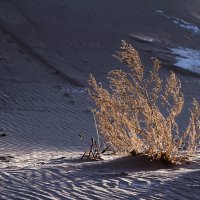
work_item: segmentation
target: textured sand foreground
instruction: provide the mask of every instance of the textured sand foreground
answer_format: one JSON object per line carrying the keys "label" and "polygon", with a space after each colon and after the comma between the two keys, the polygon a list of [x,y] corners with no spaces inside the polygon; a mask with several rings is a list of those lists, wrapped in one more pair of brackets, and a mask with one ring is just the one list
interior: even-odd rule
{"label": "textured sand foreground", "polygon": [[[161,76],[166,77],[170,69],[175,70],[182,81],[183,92],[185,96],[185,109],[179,120],[183,130],[187,123],[188,109],[193,96],[200,102],[200,80],[198,71],[200,67],[196,61],[192,69],[184,64],[184,70],[179,67],[182,57],[179,53],[184,53],[184,62],[193,65],[194,58],[189,59],[187,53],[190,48],[198,61],[200,41],[200,17],[199,12],[200,4],[199,0],[179,0],[162,2],[158,0],[147,1],[143,0],[116,0],[104,1],[88,0],[84,1],[78,0],[37,0],[33,1],[19,0],[0,1],[0,130],[8,136],[0,138],[0,156],[11,156],[9,161],[0,162],[0,199],[101,199],[199,199],[200,193],[200,159],[199,155],[189,164],[173,168],[167,168],[159,163],[152,163],[142,158],[119,158],[105,155],[105,161],[91,162],[80,160],[80,156],[89,146],[89,141],[92,136],[96,137],[93,118],[89,110],[93,106],[85,92],[86,82],[89,73],[93,73],[101,81],[106,84],[106,75],[110,70],[123,67],[111,55],[119,48],[122,38],[130,43],[141,53],[147,73],[150,68],[150,57],[156,56],[162,60],[163,64]],[[78,136],[83,132],[83,140]]]}

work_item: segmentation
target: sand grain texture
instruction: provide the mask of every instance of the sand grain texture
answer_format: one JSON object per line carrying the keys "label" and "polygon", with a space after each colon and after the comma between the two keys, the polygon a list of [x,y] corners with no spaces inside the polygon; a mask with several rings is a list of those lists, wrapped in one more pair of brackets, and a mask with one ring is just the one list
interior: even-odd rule
{"label": "sand grain texture", "polygon": [[[191,165],[185,165],[180,168],[167,168],[159,163],[151,163],[144,159],[105,157],[105,161],[91,162],[80,160],[80,156],[89,146],[89,141],[92,136],[96,137],[94,124],[92,115],[89,110],[93,106],[85,91],[88,74],[93,73],[102,83],[106,85],[106,75],[112,69],[123,68],[111,55],[119,48],[122,38],[131,44],[140,52],[145,66],[147,75],[150,68],[150,57],[156,56],[162,60],[163,64],[161,76],[166,77],[171,69],[175,70],[182,81],[186,109],[178,121],[183,125],[182,130],[186,125],[189,105],[193,96],[200,101],[199,91],[200,87],[199,75],[186,65],[181,68],[182,58],[177,49],[185,52],[184,59],[190,64],[194,58],[188,59],[186,50],[199,51],[200,42],[199,1],[179,0],[165,2],[156,0],[147,1],[143,0],[116,0],[104,1],[88,0],[84,1],[78,0],[54,0],[50,1],[44,0],[27,1],[23,0],[0,0],[0,131],[6,133],[6,137],[0,137],[0,156],[11,156],[5,161],[0,163],[0,199],[34,199],[38,200],[49,199],[199,199],[200,193],[200,157],[195,158]],[[78,138],[81,131],[83,135],[83,139]],[[200,54],[194,52],[196,60]],[[195,70],[199,70],[199,66],[195,66]]]}

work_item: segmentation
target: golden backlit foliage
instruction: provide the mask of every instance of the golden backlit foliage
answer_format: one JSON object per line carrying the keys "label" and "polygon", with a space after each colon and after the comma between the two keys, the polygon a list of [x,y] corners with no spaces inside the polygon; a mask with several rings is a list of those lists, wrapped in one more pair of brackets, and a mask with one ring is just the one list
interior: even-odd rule
{"label": "golden backlit foliage", "polygon": [[200,126],[200,110],[198,102],[194,99],[191,110],[190,111],[191,115],[187,129],[181,134],[176,120],[183,108],[184,102],[184,97],[181,91],[181,82],[172,71],[169,76],[165,81],[161,79],[159,75],[160,63],[159,59],[153,58],[153,66],[149,77],[145,79],[144,72],[144,67],[137,51],[130,45],[123,41],[119,52],[116,53],[115,57],[129,68],[128,72],[120,70],[114,70],[109,73],[108,77],[109,81],[109,85],[107,89],[103,88],[101,84],[96,81],[95,77],[91,75],[89,79],[90,88],[89,95],[96,105],[95,113],[95,117],[98,129],[106,142],[110,144],[117,151],[125,154],[129,153],[146,155],[152,159],[162,160],[171,163],[176,163],[184,160],[195,153],[199,144]]}

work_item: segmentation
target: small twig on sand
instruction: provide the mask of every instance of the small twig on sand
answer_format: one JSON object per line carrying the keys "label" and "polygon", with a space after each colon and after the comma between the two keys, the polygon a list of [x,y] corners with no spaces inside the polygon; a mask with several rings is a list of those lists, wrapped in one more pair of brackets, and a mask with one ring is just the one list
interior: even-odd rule
{"label": "small twig on sand", "polygon": [[8,162],[15,157],[11,156],[0,156],[0,161],[4,162]]}
{"label": "small twig on sand", "polygon": [[102,159],[101,156],[103,154],[108,151],[113,151],[114,154],[115,152],[109,148],[111,148],[111,146],[105,147],[101,152],[101,148],[98,144],[96,140],[95,140],[92,136],[91,141],[90,149],[85,151],[81,158],[81,159],[88,158],[92,160],[98,160]]}
{"label": "small twig on sand", "polygon": [[86,150],[81,158],[81,159],[86,158],[88,158],[94,160],[100,160],[100,155],[99,151],[100,153],[99,147],[97,143],[93,137],[92,136],[91,141],[90,150],[88,151]]}
{"label": "small twig on sand", "polygon": [[103,154],[107,151],[108,151],[111,146],[109,146],[107,147],[101,151],[101,154]]}

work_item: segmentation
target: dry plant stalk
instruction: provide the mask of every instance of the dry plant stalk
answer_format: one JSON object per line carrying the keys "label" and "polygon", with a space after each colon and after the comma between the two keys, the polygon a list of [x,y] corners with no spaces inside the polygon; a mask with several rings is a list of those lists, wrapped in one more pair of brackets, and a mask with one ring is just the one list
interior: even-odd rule
{"label": "dry plant stalk", "polygon": [[101,147],[103,146],[99,145],[99,144],[92,136],[91,140],[90,149],[85,151],[81,158],[81,159],[88,158],[91,160],[100,160],[102,159],[101,155],[107,152],[112,151],[110,152],[115,153],[110,147],[112,146],[108,146],[102,149]]}
{"label": "dry plant stalk", "polygon": [[90,150],[88,151],[84,151],[86,152],[82,155],[81,159],[88,158],[92,160],[99,160],[101,158],[100,155],[100,150],[98,145],[94,138],[92,136],[91,141]]}
{"label": "dry plant stalk", "polygon": [[[94,76],[90,75],[89,82],[90,87],[89,92],[90,97],[96,103],[95,117],[97,122],[97,126],[104,139],[118,151],[122,153],[143,154],[148,156],[152,159],[156,159],[171,163],[176,163],[184,160],[195,153],[199,144],[200,128],[200,108],[198,102],[194,99],[191,111],[191,115],[188,127],[184,133],[180,133],[176,119],[183,109],[184,99],[181,89],[181,82],[172,71],[166,81],[166,86],[163,88],[163,80],[159,77],[160,61],[154,57],[153,62],[153,67],[147,80],[144,76],[144,68],[138,53],[132,46],[122,41],[121,51],[117,52],[115,57],[129,68],[130,72],[125,72],[121,70],[114,70],[110,72],[108,76],[109,82],[109,89],[104,89],[101,84],[98,84]],[[162,105],[165,110],[165,112],[161,112]]]}

